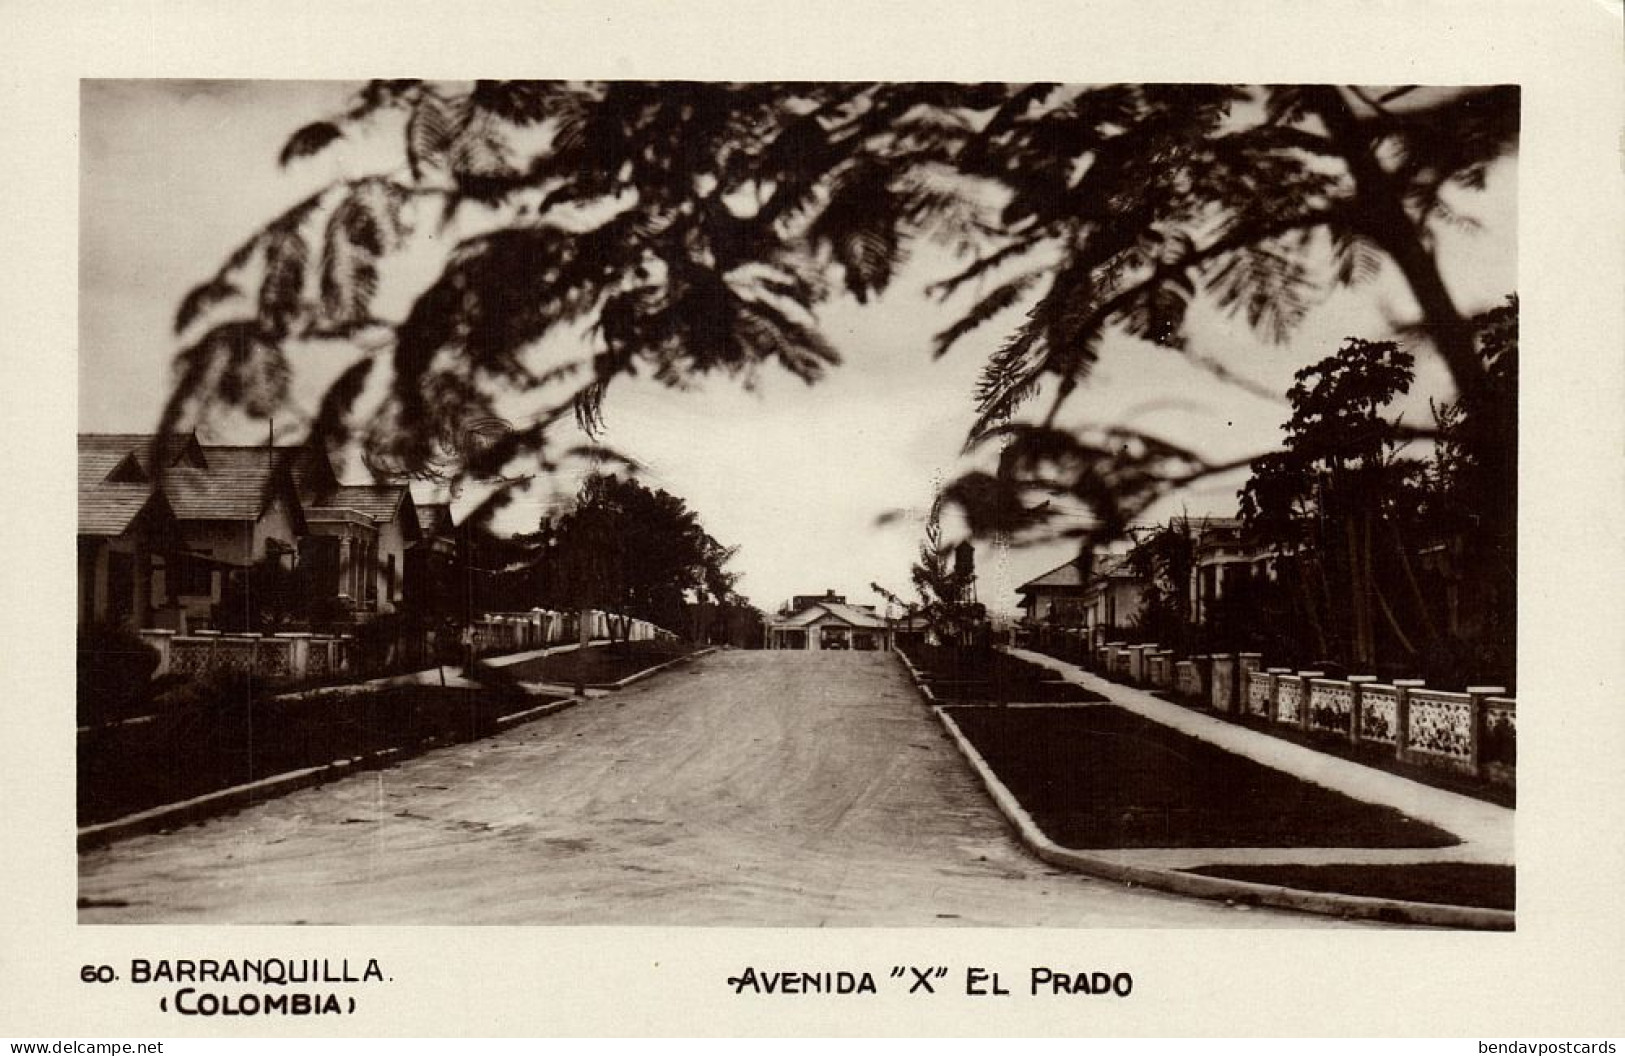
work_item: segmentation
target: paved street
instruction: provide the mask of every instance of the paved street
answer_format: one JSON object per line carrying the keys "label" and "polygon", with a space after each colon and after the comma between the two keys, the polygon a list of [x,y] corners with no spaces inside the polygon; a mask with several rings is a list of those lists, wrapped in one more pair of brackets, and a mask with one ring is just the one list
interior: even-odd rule
{"label": "paved street", "polygon": [[1306,927],[1355,926],[1334,920],[1260,909],[1244,910],[1106,883],[1054,869],[1023,851],[892,655],[877,653],[724,652],[481,742],[440,750],[395,767],[300,792],[183,831],[129,839],[80,857],[80,922],[446,924],[587,924],[811,926]]}

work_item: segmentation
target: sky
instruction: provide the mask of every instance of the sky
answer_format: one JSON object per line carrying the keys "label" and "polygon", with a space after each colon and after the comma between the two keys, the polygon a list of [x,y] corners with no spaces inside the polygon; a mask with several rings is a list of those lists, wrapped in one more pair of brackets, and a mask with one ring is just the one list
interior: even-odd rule
{"label": "sky", "polygon": [[[728,378],[712,378],[680,392],[638,379],[616,381],[606,403],[606,444],[638,460],[647,481],[683,497],[717,539],[738,548],[739,589],[761,608],[774,609],[791,596],[833,590],[858,603],[884,603],[868,589],[874,581],[903,595],[935,490],[968,466],[960,451],[974,414],[970,395],[982,362],[1019,315],[1013,311],[933,363],[931,340],[969,302],[936,303],[922,292],[953,263],[944,250],[925,245],[882,298],[867,306],[839,299],[820,311],[821,326],[844,360],[815,386],[767,369],[750,391]],[[175,309],[183,297],[264,221],[333,179],[388,169],[399,155],[390,129],[283,169],[276,158],[292,130],[343,108],[354,84],[335,82],[83,81],[81,87],[79,428],[83,431],[146,431],[154,428],[169,386]],[[1288,406],[1224,384],[1177,354],[1127,340],[1109,343],[1092,379],[1070,402],[1062,420],[1071,424],[1130,424],[1194,447],[1216,462],[1261,453],[1277,445]],[[1193,317],[1191,348],[1271,391],[1285,393],[1295,369],[1331,354],[1346,336],[1382,337],[1411,313],[1404,287],[1388,274],[1372,285],[1340,293],[1312,312],[1286,346],[1263,343],[1241,322],[1200,306]],[[1516,289],[1516,161],[1496,166],[1487,191],[1458,203],[1480,226],[1442,233],[1439,250],[1447,281],[1465,310],[1488,308]],[[1002,549],[978,543],[978,596],[997,611],[1013,609],[1015,587],[1076,555],[1070,542]],[[1208,480],[1149,511],[1148,522],[1177,514],[1231,516],[1244,472]],[[1406,416],[1425,422],[1428,397],[1449,398],[1448,383],[1437,357],[1423,355]],[[296,360],[296,392],[310,395],[344,363],[330,348]],[[519,500],[504,515],[507,527],[527,530],[557,500],[535,493]],[[411,279],[382,295],[409,304]],[[883,526],[878,519],[897,510],[905,515]],[[419,500],[439,497],[418,485]]]}

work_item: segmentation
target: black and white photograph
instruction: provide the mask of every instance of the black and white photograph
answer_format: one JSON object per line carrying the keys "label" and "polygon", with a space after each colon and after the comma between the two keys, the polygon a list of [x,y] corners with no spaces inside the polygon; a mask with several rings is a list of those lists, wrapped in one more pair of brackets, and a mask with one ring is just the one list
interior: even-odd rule
{"label": "black and white photograph", "polygon": [[[518,1033],[614,1031],[612,1012],[554,1014],[486,994],[447,998],[435,958],[522,989],[502,958],[549,963],[549,993],[673,987],[724,1008],[649,1012],[639,1031],[775,1031],[768,1000],[799,1001],[791,1033],[823,1033],[871,995],[917,1032],[1154,1032],[1152,1006],[1251,974],[1284,982],[1287,962],[1333,990],[1414,950],[1398,980],[1495,964],[1582,921],[1560,917],[1564,895],[1610,904],[1589,939],[1618,935],[1618,777],[1564,770],[1617,666],[1618,626],[1597,623],[1595,641],[1572,640],[1618,583],[1618,300],[1601,306],[1595,347],[1558,346],[1553,316],[1585,312],[1548,268],[1555,240],[1578,262],[1618,250],[1618,172],[1599,193],[1597,230],[1553,235],[1556,75],[1507,62],[640,63],[606,45],[601,62],[108,63],[63,80],[64,198],[76,219],[56,463],[29,469],[66,496],[66,423],[73,424],[74,494],[47,540],[57,566],[13,586],[74,595],[72,679],[32,703],[52,715],[50,798],[28,824],[55,848],[49,892],[32,895],[84,980],[144,1015],[242,1017],[262,1031],[288,1006],[262,978],[268,959],[312,965],[332,1032],[382,1032],[438,984],[445,998],[502,1004]],[[1568,851],[1577,811],[1605,810],[1594,864]],[[1317,997],[1275,1012],[1285,1030],[1344,1022]],[[11,635],[66,659],[63,617]],[[1451,982],[1453,999],[1484,1006],[1517,980]],[[1358,1007],[1396,1001],[1421,1033],[1420,992],[1358,997]],[[953,1024],[933,1026],[921,995],[954,994]],[[1170,967],[1180,948],[1212,951],[1206,968]],[[1472,1035],[1474,1020],[1441,1012],[1440,1030]]]}
{"label": "black and white photograph", "polygon": [[79,457],[78,795],[82,922],[1311,927],[1331,918],[1506,929],[1515,921],[1518,290],[1516,284],[1517,86],[426,81],[355,83],[85,81]]}

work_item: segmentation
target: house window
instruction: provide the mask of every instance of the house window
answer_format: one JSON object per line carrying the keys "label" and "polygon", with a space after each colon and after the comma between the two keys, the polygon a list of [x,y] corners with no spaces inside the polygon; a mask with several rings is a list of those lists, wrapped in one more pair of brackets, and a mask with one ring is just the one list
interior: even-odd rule
{"label": "house window", "polygon": [[385,571],[385,598],[392,601],[398,600],[397,581],[396,555],[392,553],[386,556]]}
{"label": "house window", "polygon": [[827,650],[843,650],[849,648],[848,635],[846,628],[842,627],[827,627],[820,628],[820,648]]}

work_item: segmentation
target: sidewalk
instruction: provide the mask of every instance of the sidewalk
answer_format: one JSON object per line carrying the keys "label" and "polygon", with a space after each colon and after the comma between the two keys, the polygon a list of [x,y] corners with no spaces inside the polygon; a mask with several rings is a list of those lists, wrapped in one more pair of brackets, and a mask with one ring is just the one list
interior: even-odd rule
{"label": "sidewalk", "polygon": [[1329,848],[1191,848],[1123,850],[1095,853],[1125,864],[1183,870],[1204,865],[1353,864],[1389,865],[1444,862],[1514,865],[1514,811],[1319,752],[1171,704],[1148,693],[1100,678],[1069,663],[1035,652],[1010,647],[1008,654],[1059,673],[1063,678],[1109,698],[1110,703],[1264,765],[1363,801],[1388,806],[1454,834],[1463,842],[1447,848],[1389,849]]}
{"label": "sidewalk", "polygon": [[[343,683],[283,694],[284,698],[295,699],[339,692],[349,692],[365,687],[373,688],[406,685],[443,685],[448,688],[478,688],[479,683],[465,677],[460,663],[449,663],[444,665],[357,682]],[[546,648],[480,659],[482,664],[494,668],[501,668],[544,657],[578,650],[581,646],[577,641]],[[533,682],[524,682],[523,686],[533,694],[572,696],[576,693],[573,685]],[[588,688],[583,695],[588,698],[603,696],[608,690]],[[595,640],[588,647],[609,645],[607,640]]]}

